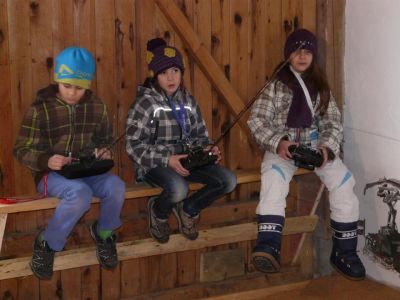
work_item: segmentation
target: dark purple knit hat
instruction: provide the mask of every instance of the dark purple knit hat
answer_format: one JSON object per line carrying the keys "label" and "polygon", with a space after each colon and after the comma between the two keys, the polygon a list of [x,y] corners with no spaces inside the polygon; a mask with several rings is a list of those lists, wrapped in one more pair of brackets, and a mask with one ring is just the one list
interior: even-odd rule
{"label": "dark purple knit hat", "polygon": [[165,40],[161,38],[157,38],[147,41],[147,51],[146,60],[148,65],[149,73],[149,77],[154,77],[163,71],[169,68],[174,67],[178,67],[183,74],[184,70],[184,64],[182,56],[180,52],[176,48],[171,46],[167,46]]}
{"label": "dark purple knit hat", "polygon": [[305,29],[297,29],[289,35],[287,39],[285,44],[284,51],[285,59],[288,59],[292,52],[296,51],[300,45],[301,43],[305,43],[302,47],[301,49],[306,49],[311,51],[314,57],[317,53],[317,40],[314,34],[311,32]]}

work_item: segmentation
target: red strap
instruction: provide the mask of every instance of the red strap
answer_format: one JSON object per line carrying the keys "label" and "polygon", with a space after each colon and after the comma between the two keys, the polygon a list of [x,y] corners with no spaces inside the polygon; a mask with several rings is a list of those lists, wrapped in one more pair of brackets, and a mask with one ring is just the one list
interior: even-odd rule
{"label": "red strap", "polygon": [[43,177],[43,189],[44,193],[39,193],[36,195],[32,197],[0,197],[0,204],[12,204],[26,202],[31,201],[38,200],[42,199],[47,198],[47,175],[46,173]]}

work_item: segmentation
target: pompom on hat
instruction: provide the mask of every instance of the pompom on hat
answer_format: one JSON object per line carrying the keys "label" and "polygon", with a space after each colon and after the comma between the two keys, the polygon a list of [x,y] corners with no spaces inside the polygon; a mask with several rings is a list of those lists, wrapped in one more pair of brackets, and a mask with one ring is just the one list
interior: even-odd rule
{"label": "pompom on hat", "polygon": [[95,69],[95,62],[94,58],[90,52],[86,49],[81,47],[68,47],[59,53],[55,60],[56,60],[55,68],[54,73],[54,81],[60,83],[65,83],[77,86],[85,89],[89,89],[92,80],[94,75]]}
{"label": "pompom on hat", "polygon": [[184,70],[184,64],[182,56],[178,49],[174,47],[167,45],[164,39],[160,38],[156,38],[148,41],[147,44],[147,50],[146,61],[148,65],[149,73],[149,77],[154,77],[165,70],[172,67],[176,67],[180,69],[183,74]]}
{"label": "pompom on hat", "polygon": [[314,34],[311,32],[305,29],[297,29],[289,35],[287,39],[285,44],[284,51],[285,59],[288,59],[292,52],[296,51],[303,42],[305,44],[300,48],[302,49],[306,49],[312,52],[313,56],[316,56],[317,52],[317,40]]}

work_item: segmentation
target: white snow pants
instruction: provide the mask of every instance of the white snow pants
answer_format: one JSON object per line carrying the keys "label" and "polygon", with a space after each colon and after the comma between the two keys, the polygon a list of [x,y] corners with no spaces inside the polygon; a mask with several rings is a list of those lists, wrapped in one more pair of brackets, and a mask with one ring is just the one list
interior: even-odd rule
{"label": "white snow pants", "polygon": [[[270,152],[265,152],[261,168],[261,183],[260,200],[256,209],[256,213],[260,215],[278,215],[285,216],[286,198],[289,191],[289,184],[297,168],[294,164],[292,160],[288,161],[284,160],[277,155]],[[326,186],[329,192],[329,198],[331,214],[331,219],[337,222],[353,222],[358,220],[359,216],[359,201],[353,190],[355,183],[354,177],[344,164],[340,158],[337,158],[333,161],[329,162],[321,169],[316,169],[315,172]]]}

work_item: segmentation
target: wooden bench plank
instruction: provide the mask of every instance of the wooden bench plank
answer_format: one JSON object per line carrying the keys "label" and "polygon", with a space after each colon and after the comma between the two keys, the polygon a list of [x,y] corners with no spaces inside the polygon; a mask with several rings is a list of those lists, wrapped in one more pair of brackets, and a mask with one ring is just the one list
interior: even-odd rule
{"label": "wooden bench plank", "polygon": [[[7,213],[11,213],[31,211],[41,210],[54,208],[58,205],[59,199],[54,197],[50,198],[46,198],[38,200],[20,203],[12,204],[0,204],[0,214]],[[139,183],[132,186],[128,186],[126,192],[126,199],[140,198],[145,197],[149,197],[157,195],[161,193],[161,188],[151,186],[145,183]],[[235,171],[236,177],[237,175],[238,184],[257,182],[261,180],[261,175],[259,169],[244,169]],[[298,169],[294,176],[306,174],[310,173],[310,171],[303,169]],[[190,190],[199,190],[202,186],[201,184],[193,183],[190,186]],[[99,202],[99,199],[93,197],[93,203]]]}
{"label": "wooden bench plank", "polygon": [[[197,240],[191,241],[185,238],[180,234],[171,235],[168,243],[164,244],[160,244],[149,238],[145,239],[119,243],[117,245],[119,260],[121,261],[138,258],[199,249],[219,245],[247,241],[256,239],[257,233],[257,227],[256,223],[246,223],[237,225],[227,226],[211,229],[201,231]],[[54,267],[54,271],[81,267],[98,264],[95,252],[95,247],[90,247],[64,251],[56,253]],[[29,266],[30,257],[25,257],[0,261],[0,280],[31,275],[32,273]],[[307,232],[311,232],[314,230],[318,220],[318,216],[303,216],[297,217],[287,218],[283,233],[285,235]]]}

